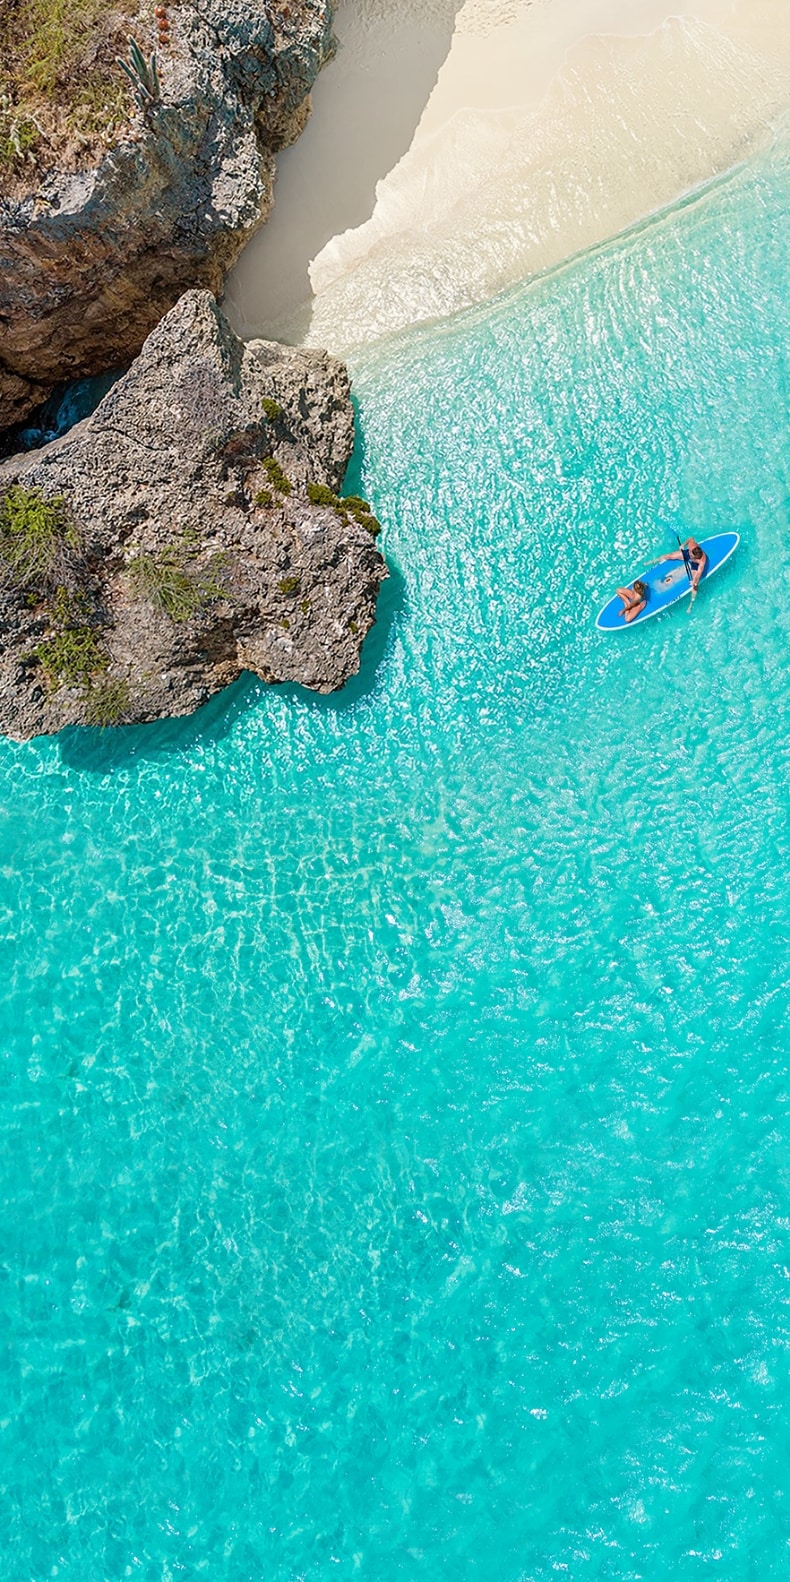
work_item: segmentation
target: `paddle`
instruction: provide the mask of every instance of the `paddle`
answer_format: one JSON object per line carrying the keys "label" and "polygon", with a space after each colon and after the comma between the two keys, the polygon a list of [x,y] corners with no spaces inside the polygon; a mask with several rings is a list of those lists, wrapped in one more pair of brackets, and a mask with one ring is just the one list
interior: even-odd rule
{"label": "paddle", "polygon": [[[675,538],[682,557],[684,566],[691,588],[691,597],[689,607],[690,614],[699,588],[695,583],[689,552],[682,542],[676,529],[670,529]],[[668,557],[662,556],[649,563],[651,568],[662,563]]]}
{"label": "paddle", "polygon": [[[688,574],[687,551],[684,550],[677,530],[665,523],[663,528],[674,537],[683,557],[687,572]],[[667,553],[665,553],[648,563],[651,568],[662,563],[668,559]]]}
{"label": "paddle", "polygon": [[691,597],[689,607],[690,614],[698,591],[698,586],[695,584],[694,579],[690,556],[685,544],[682,544],[679,535],[676,530],[673,530],[680,550],[691,588]]}
{"label": "paddle", "polygon": [[690,557],[689,553],[685,545],[681,543],[679,535],[675,529],[674,534],[683,559],[684,564],[689,580],[693,585],[693,573],[691,568]]}

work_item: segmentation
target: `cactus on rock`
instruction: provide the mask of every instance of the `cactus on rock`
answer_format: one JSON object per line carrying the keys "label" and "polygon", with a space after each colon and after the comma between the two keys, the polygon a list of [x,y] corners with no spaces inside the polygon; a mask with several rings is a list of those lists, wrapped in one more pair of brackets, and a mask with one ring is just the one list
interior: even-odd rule
{"label": "cactus on rock", "polygon": [[128,41],[130,60],[126,61],[120,57],[116,57],[116,63],[129,79],[134,97],[139,109],[144,112],[161,99],[161,91],[155,50],[147,63],[140,47],[130,34]]}

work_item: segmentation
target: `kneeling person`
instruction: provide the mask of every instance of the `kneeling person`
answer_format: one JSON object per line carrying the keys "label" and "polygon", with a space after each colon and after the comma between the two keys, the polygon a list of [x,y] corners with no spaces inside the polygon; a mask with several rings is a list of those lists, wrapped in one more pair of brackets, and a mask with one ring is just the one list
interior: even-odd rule
{"label": "kneeling person", "polygon": [[623,608],[622,613],[626,624],[632,621],[645,609],[649,593],[648,585],[637,578],[631,587],[617,588],[616,593],[622,601]]}

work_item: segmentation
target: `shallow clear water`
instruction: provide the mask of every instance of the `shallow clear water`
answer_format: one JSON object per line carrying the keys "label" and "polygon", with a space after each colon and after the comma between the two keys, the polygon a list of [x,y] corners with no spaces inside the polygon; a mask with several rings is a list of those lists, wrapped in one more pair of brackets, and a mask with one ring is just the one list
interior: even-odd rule
{"label": "shallow clear water", "polygon": [[[788,1150],[787,636],[790,162],[784,147],[691,206],[477,315],[383,348],[358,372],[362,481],[377,501],[393,571],[360,681],[335,701],[244,684],[190,723],[2,747],[3,1013],[0,1469],[0,1571],[10,1578],[408,1579],[785,1578],[790,1562],[790,1157]],[[592,620],[611,583],[663,543],[660,523],[741,530],[741,551],[697,601],[616,640],[598,635]]]}

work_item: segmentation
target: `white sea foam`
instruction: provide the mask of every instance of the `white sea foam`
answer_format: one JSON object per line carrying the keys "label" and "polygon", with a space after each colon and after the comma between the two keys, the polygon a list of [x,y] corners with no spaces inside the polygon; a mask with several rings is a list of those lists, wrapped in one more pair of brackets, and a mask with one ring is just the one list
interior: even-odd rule
{"label": "white sea foam", "polygon": [[284,156],[275,217],[249,248],[228,283],[228,308],[239,329],[328,345],[340,351],[416,322],[449,314],[614,234],[752,152],[790,101],[790,6],[762,0],[684,0],[684,16],[666,17],[666,0],[445,0],[350,0],[339,12],[340,52],[316,89],[316,115],[301,144]]}

